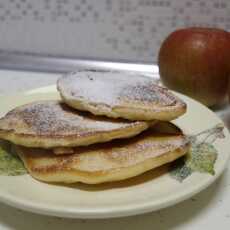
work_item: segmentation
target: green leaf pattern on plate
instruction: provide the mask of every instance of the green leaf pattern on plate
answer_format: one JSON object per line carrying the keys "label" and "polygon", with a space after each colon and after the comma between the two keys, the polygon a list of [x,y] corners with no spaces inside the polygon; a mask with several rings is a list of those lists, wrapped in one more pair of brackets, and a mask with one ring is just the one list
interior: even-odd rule
{"label": "green leaf pattern on plate", "polygon": [[0,175],[9,176],[14,176],[26,174],[27,172],[22,162],[18,157],[18,156],[14,154],[12,150],[10,149],[10,145],[6,143],[2,142],[0,142]]}
{"label": "green leaf pattern on plate", "polygon": [[213,144],[218,138],[225,138],[223,131],[224,127],[222,124],[219,124],[214,127],[197,134],[189,137],[191,144],[190,150],[185,157],[181,158],[176,161],[172,163],[172,166],[170,172],[171,176],[177,180],[181,182],[189,176],[194,172],[207,173],[214,175],[215,171],[214,166],[217,159],[218,152],[217,151]]}
{"label": "green leaf pattern on plate", "polygon": [[187,166],[191,168],[192,171],[204,172],[209,173],[213,175],[215,174],[214,167],[215,162],[217,158],[217,151],[213,145],[208,143],[203,143],[196,145],[196,144],[191,146],[191,149],[188,155],[187,164]]}

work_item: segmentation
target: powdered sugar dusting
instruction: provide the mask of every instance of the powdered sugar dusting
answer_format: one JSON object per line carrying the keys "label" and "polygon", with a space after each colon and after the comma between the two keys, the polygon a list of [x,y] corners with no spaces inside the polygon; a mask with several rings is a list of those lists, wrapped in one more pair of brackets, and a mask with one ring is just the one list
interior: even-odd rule
{"label": "powdered sugar dusting", "polygon": [[[73,162],[76,162],[74,167],[81,170],[86,171],[96,171],[111,170],[123,168],[135,165],[143,162],[147,160],[156,158],[165,154],[166,159],[167,155],[177,149],[181,149],[185,153],[187,143],[183,135],[167,136],[158,139],[157,136],[151,136],[151,132],[149,135],[144,137],[140,136],[130,142],[124,142],[120,145],[116,143],[116,144],[110,146],[102,147],[93,151],[86,152],[82,154],[74,154],[73,158],[77,159]],[[167,160],[170,161],[171,157]]]}
{"label": "powdered sugar dusting", "polygon": [[185,140],[183,136],[175,136],[170,138],[170,137],[171,136],[160,139],[159,141],[156,139],[149,137],[142,140],[130,146],[126,149],[123,150],[122,148],[110,153],[109,157],[116,161],[120,161],[119,162],[122,166],[126,166],[133,165],[150,158],[154,158],[166,153],[173,151],[178,148],[184,147],[185,143],[186,144]]}
{"label": "powdered sugar dusting", "polygon": [[171,106],[176,104],[176,101],[174,97],[169,94],[167,89],[163,88],[157,86],[152,83],[144,82],[140,82],[135,85],[129,85],[123,88],[123,90],[120,94],[120,98],[122,98],[122,100],[132,100],[141,102],[144,104],[153,103],[160,106]]}
{"label": "powdered sugar dusting", "polygon": [[41,135],[55,135],[59,136],[66,135],[83,135],[84,133],[91,132],[111,131],[116,129],[132,127],[132,126],[140,124],[141,126],[145,122],[134,122],[123,120],[117,120],[109,119],[98,117],[78,111],[69,107],[63,103],[56,101],[44,101],[42,102],[37,102],[19,107],[12,111],[8,113],[4,119],[5,120],[5,124],[8,123],[9,128],[13,129],[17,131],[26,130],[27,133],[35,133]]}
{"label": "powdered sugar dusting", "polygon": [[167,90],[160,87],[155,84],[153,79],[136,74],[132,74],[116,72],[100,72],[83,71],[70,74],[58,80],[58,89],[69,98],[79,100],[85,100],[94,103],[105,104],[111,106],[115,105],[119,105],[123,100],[134,100],[144,102],[149,102],[164,105],[170,105],[175,104],[175,98],[170,96],[166,95]]}

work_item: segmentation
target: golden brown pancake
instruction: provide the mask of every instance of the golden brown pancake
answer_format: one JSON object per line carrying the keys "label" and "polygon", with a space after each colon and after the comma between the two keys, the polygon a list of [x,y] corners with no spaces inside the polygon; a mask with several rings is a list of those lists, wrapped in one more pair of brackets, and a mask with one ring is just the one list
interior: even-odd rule
{"label": "golden brown pancake", "polygon": [[57,83],[57,88],[63,100],[70,106],[79,110],[88,111],[96,115],[103,115],[114,118],[120,117],[132,120],[162,120],[169,121],[176,118],[185,113],[186,109],[186,104],[180,99],[166,89],[155,84],[153,79],[136,74],[132,74],[113,72],[80,71],[80,72],[71,73],[59,79]]}
{"label": "golden brown pancake", "polygon": [[[87,145],[100,142],[104,142],[119,138],[125,138],[133,136],[148,128],[148,127],[155,122],[146,122],[142,121],[134,122],[120,119],[116,120],[103,117],[96,117],[89,113],[80,112],[58,101],[41,101],[24,105],[16,108],[6,114],[0,121],[0,138],[11,141],[15,144],[31,147],[51,148],[58,147],[67,147]],[[58,152],[63,149],[55,149]]]}
{"label": "golden brown pancake", "polygon": [[111,142],[83,147],[74,148],[74,154],[64,155],[57,155],[53,154],[52,150],[29,148],[18,146],[15,147],[18,154],[23,161],[25,166],[33,177],[39,180],[49,182],[55,182],[70,183],[81,182],[89,184],[95,184],[99,183],[117,181],[133,177],[172,161],[184,155],[188,151],[189,145],[188,139],[174,125],[167,123],[169,124],[159,124],[135,137],[129,139],[115,140]]}

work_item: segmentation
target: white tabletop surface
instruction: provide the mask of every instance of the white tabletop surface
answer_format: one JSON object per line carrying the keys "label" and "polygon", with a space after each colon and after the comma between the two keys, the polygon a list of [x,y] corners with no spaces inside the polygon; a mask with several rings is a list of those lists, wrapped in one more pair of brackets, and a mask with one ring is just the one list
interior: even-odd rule
{"label": "white tabletop surface", "polygon": [[[174,230],[199,230],[203,229],[214,230],[218,229],[223,230],[230,230],[230,173],[227,169],[222,176],[212,185],[207,189],[192,198],[177,205],[163,210],[138,216],[114,219],[96,220],[65,219],[45,216],[29,213],[12,208],[0,203],[0,230],[10,230],[8,229],[27,230],[53,229],[57,230],[66,229],[70,230],[83,229],[99,229],[101,230],[106,229],[115,230],[129,229],[134,230],[138,229],[147,230],[153,229],[160,230],[176,229]],[[16,93],[47,85],[54,84],[60,75],[56,74],[37,73],[27,72],[6,71],[0,70],[0,95]],[[220,115],[227,123],[230,119],[230,111],[226,111]]]}

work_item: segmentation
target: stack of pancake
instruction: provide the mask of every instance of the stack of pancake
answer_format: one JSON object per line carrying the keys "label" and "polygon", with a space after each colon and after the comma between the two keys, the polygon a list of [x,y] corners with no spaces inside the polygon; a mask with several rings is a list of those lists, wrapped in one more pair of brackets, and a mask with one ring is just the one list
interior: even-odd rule
{"label": "stack of pancake", "polygon": [[187,138],[178,127],[169,122],[186,112],[186,104],[180,99],[174,95],[165,88],[155,85],[153,79],[135,74],[130,74],[110,72],[81,71],[66,75],[58,80],[56,85],[63,101],[52,101],[48,100],[35,102],[18,107],[7,113],[0,121],[0,138],[10,141],[30,174],[35,178],[42,181],[51,182],[73,183],[80,182],[92,184],[122,180],[133,177],[172,161],[184,155],[188,151],[189,145]]}

